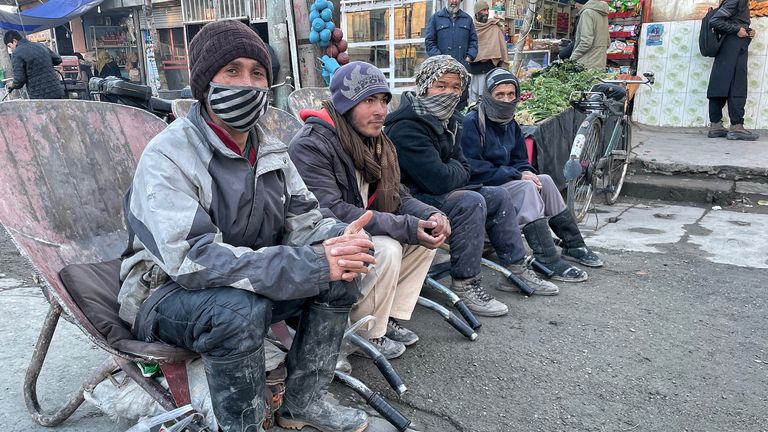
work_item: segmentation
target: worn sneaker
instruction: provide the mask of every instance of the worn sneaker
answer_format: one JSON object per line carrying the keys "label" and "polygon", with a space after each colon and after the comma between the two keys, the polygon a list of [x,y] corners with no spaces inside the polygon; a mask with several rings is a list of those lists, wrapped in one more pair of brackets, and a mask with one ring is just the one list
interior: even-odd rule
{"label": "worn sneaker", "polygon": [[478,276],[466,279],[452,279],[451,290],[455,292],[464,302],[471,311],[478,315],[491,317],[502,316],[508,314],[508,307],[491,296],[480,284],[481,278]]}
{"label": "worn sneaker", "polygon": [[715,123],[711,123],[708,133],[708,138],[725,138],[728,134],[728,130],[724,127],[722,122],[717,122]]}
{"label": "worn sneaker", "polygon": [[[404,344],[400,342],[391,339],[386,336],[384,336],[377,338],[369,339],[369,341],[387,360],[399,357],[405,352],[406,348]],[[359,348],[354,354],[367,358],[370,358],[367,352]]]}
{"label": "worn sneaker", "polygon": [[597,254],[587,247],[585,246],[578,248],[563,248],[561,255],[564,259],[582,264],[582,265],[590,267],[603,267],[603,262]]}
{"label": "worn sneaker", "polygon": [[[521,264],[513,264],[507,267],[510,271],[518,277],[530,287],[535,290],[533,295],[551,296],[559,294],[559,288],[554,284],[548,281],[542,279],[526,265],[523,263]],[[496,288],[502,291],[511,292],[520,292],[519,288],[504,278],[502,283]]]}
{"label": "worn sneaker", "polygon": [[395,319],[390,317],[387,326],[386,337],[394,341],[399,342],[408,347],[418,342],[419,338],[416,333],[400,325],[400,323]]}
{"label": "worn sneaker", "polygon": [[738,140],[753,141],[759,139],[759,134],[749,131],[744,128],[743,124],[735,124],[731,126],[730,131],[728,131],[726,136],[727,140]]}

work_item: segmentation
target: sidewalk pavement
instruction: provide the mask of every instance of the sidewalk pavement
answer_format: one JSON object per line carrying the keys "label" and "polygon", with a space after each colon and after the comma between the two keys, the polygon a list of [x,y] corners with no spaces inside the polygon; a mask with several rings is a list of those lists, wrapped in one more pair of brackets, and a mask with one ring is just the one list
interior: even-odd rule
{"label": "sidewalk pavement", "polygon": [[761,137],[755,141],[730,141],[724,138],[708,139],[706,128],[664,128],[635,124],[633,128],[633,161],[622,194],[641,198],[713,204],[725,206],[738,202],[750,206],[760,205],[768,212],[768,203],[762,204],[768,200],[768,131],[757,131]]}

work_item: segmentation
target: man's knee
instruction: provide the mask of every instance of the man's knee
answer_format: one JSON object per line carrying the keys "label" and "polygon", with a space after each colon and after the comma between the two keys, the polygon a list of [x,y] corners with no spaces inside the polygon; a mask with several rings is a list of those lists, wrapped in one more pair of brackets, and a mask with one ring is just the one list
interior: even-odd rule
{"label": "man's knee", "polygon": [[450,194],[448,199],[451,203],[449,212],[447,212],[451,222],[468,221],[475,222],[484,220],[487,213],[486,201],[482,194],[472,191],[457,191]]}
{"label": "man's knee", "polygon": [[263,343],[267,327],[271,319],[272,302],[264,297],[248,291],[231,288],[218,288],[204,306],[206,318],[204,323],[198,331],[202,332],[195,344],[200,352],[211,356],[222,357],[252,352],[259,348]]}
{"label": "man's knee", "polygon": [[374,236],[372,240],[373,240],[375,250],[374,254],[376,261],[374,267],[379,274],[384,271],[388,271],[394,267],[395,270],[399,269],[403,256],[403,245],[396,240],[388,236]]}

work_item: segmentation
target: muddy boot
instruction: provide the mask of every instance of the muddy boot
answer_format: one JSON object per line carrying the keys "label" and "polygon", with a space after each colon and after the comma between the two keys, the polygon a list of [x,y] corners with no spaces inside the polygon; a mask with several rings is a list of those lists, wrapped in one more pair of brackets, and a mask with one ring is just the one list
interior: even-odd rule
{"label": "muddy boot", "polygon": [[265,399],[264,395],[265,379],[265,358],[263,344],[258,350],[253,353],[235,358],[224,358],[204,356],[203,361],[211,396],[212,407],[217,421],[222,431],[227,432],[263,432],[262,426],[265,414]]}
{"label": "muddy boot", "polygon": [[306,426],[310,426],[323,432],[362,432],[368,425],[367,415],[361,410],[334,405],[323,398],[323,391],[332,380],[344,332],[347,326],[347,319],[350,308],[311,304],[302,313],[294,341],[287,358],[288,374],[283,404],[277,414],[277,424],[282,428],[299,430]]}
{"label": "muddy boot", "polygon": [[753,141],[759,138],[759,134],[749,131],[744,128],[743,124],[733,124],[730,129],[727,133],[727,140],[738,140]]}
{"label": "muddy boot", "polygon": [[536,259],[542,264],[555,272],[551,279],[567,282],[581,282],[587,280],[588,276],[586,272],[571,265],[562,259],[558,253],[549,229],[546,218],[541,218],[527,224],[523,227],[522,231],[528,244],[531,248]]}
{"label": "muddy boot", "polygon": [[508,314],[508,307],[491,296],[480,284],[481,280],[480,275],[475,277],[466,279],[459,279],[453,278],[450,289],[460,297],[471,311],[473,311],[476,315],[492,317],[502,316]]}
{"label": "muddy boot", "polygon": [[722,121],[718,122],[710,123],[710,127],[708,133],[708,138],[722,138],[728,136],[728,130],[723,125]]}
{"label": "muddy boot", "polygon": [[576,262],[589,267],[602,267],[603,263],[599,256],[589,248],[586,245],[577,224],[570,211],[567,209],[559,214],[554,216],[549,219],[549,224],[556,236],[560,238],[563,242],[562,252],[561,256],[567,260]]}

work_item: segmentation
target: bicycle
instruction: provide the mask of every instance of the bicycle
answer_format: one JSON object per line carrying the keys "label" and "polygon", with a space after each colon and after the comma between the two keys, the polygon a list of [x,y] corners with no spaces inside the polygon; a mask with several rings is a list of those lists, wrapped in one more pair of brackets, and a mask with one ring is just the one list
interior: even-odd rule
{"label": "bicycle", "polygon": [[[567,184],[567,204],[574,217],[578,222],[582,221],[588,210],[595,193],[604,194],[606,204],[613,205],[619,197],[626,175],[632,147],[631,139],[632,133],[631,123],[627,113],[628,100],[627,95],[627,85],[632,84],[654,85],[655,79],[653,72],[643,74],[644,80],[607,80],[596,78],[600,82],[587,92],[572,92],[570,99],[571,105],[579,111],[587,114],[586,119],[582,122],[574,139],[569,159],[565,164],[564,173]],[[606,121],[617,119],[606,145],[603,135],[603,128]],[[598,149],[603,149],[602,153],[598,153]]]}

